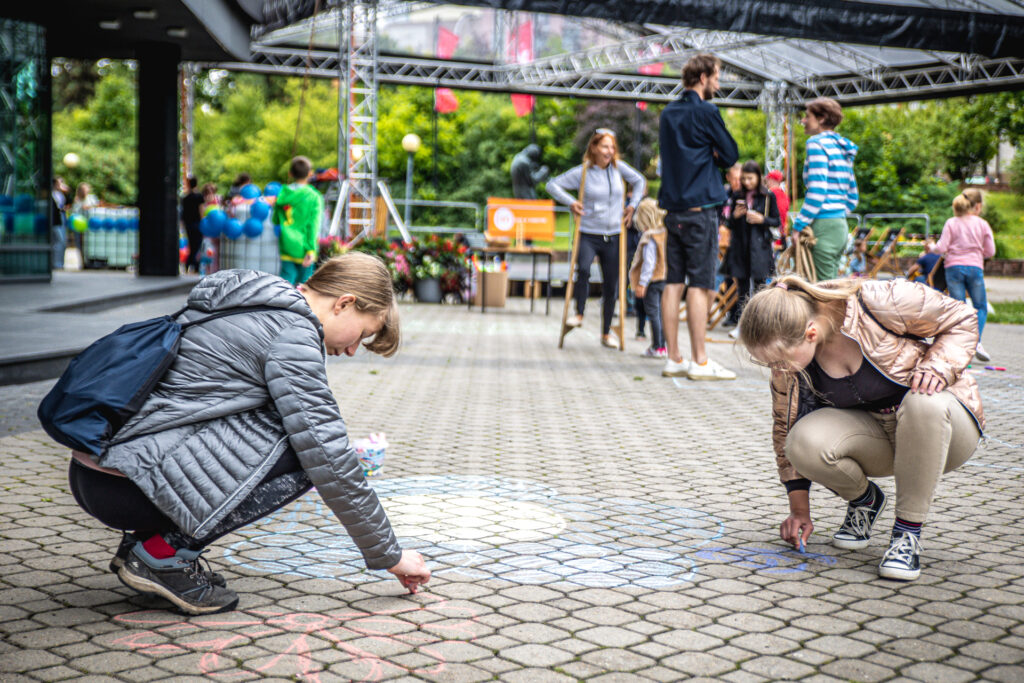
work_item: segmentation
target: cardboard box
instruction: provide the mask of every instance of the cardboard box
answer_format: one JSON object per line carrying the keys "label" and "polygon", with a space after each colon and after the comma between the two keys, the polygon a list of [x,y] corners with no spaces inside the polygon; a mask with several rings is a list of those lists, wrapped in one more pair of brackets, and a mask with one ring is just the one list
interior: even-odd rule
{"label": "cardboard box", "polygon": [[483,287],[483,279],[486,279],[486,307],[500,308],[505,307],[508,287],[508,275],[507,271],[499,271],[497,272],[490,272],[476,273],[476,290],[474,296],[473,302],[475,306],[480,306]]}

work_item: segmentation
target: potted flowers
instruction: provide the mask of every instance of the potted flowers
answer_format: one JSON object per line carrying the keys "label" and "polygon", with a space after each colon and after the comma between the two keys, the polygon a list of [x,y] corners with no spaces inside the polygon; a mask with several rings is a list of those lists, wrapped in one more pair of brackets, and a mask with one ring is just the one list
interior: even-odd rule
{"label": "potted flowers", "polygon": [[441,285],[441,277],[444,271],[440,262],[434,257],[428,254],[422,256],[413,270],[414,278],[414,289],[417,300],[424,303],[441,303],[443,296]]}

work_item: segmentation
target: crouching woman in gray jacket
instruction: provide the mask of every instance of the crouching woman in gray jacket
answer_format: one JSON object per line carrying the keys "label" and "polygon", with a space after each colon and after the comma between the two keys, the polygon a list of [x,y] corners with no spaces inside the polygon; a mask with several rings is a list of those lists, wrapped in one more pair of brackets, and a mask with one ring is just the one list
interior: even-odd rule
{"label": "crouching woman in gray jacket", "polygon": [[186,329],[177,358],[137,414],[130,418],[98,460],[76,452],[69,469],[70,488],[80,507],[106,525],[126,532],[110,567],[130,588],[163,596],[187,614],[206,614],[234,609],[239,599],[220,575],[200,566],[200,555],[212,542],[285,506],[314,486],[362,552],[367,568],[389,570],[411,591],[428,581],[431,574],[418,552],[401,549],[377,496],[367,484],[328,383],[324,354],[352,356],[364,341],[367,349],[385,356],[394,355],[399,342],[398,314],[388,270],[378,258],[351,252],[328,261],[298,290],[277,276],[246,270],[225,270],[205,278],[191,291],[182,321],[201,318],[220,310],[254,307],[251,311],[215,319]]}

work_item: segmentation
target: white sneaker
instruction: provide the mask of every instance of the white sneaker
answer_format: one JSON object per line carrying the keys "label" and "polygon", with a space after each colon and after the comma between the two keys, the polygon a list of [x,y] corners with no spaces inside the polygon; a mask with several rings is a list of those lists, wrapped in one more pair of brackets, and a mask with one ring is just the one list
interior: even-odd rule
{"label": "white sneaker", "polygon": [[986,351],[980,342],[976,346],[975,356],[979,361],[986,362],[991,360],[991,356]]}
{"label": "white sneaker", "polygon": [[733,372],[723,367],[709,358],[705,364],[701,365],[691,361],[687,373],[687,377],[691,380],[719,381],[722,380],[734,380],[738,376]]}
{"label": "white sneaker", "polygon": [[566,320],[566,326],[569,327],[573,327],[573,328],[582,326],[583,322],[583,316],[577,315]]}
{"label": "white sneaker", "polygon": [[667,377],[680,377],[687,376],[688,374],[691,363],[688,359],[684,359],[680,362],[676,362],[667,357],[665,365],[662,371],[662,376]]}

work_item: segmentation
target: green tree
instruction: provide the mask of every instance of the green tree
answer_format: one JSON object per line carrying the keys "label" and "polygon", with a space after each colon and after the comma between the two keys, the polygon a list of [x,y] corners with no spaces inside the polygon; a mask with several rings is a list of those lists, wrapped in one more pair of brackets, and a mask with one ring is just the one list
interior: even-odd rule
{"label": "green tree", "polygon": [[[111,63],[107,64],[101,79],[97,82],[94,94],[83,107],[71,107],[53,114],[53,155],[54,173],[62,175],[72,188],[83,182],[88,183],[100,199],[113,203],[134,205],[137,194],[136,101],[136,86],[134,70],[123,63]],[[63,158],[69,151],[79,155],[80,165],[73,169],[65,168]]]}

